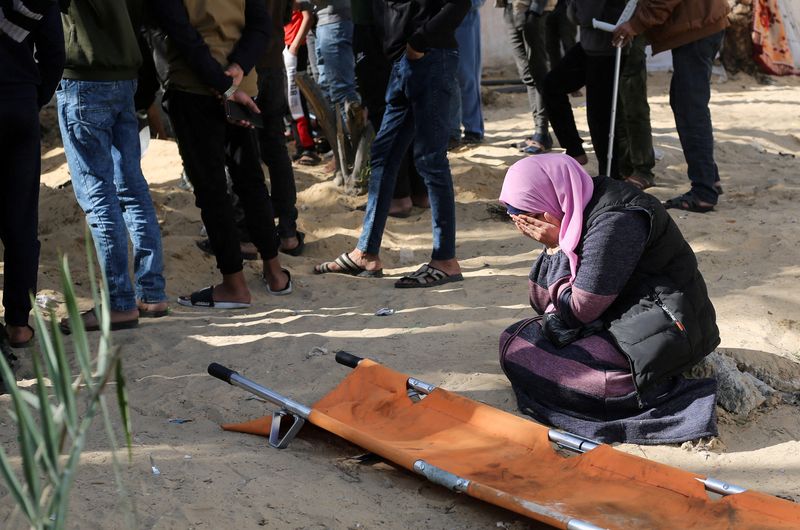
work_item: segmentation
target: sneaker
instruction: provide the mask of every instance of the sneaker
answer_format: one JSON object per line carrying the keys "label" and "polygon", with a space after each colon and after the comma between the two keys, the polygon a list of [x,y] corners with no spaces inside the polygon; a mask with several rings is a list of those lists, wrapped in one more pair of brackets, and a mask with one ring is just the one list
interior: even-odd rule
{"label": "sneaker", "polygon": [[461,140],[458,138],[449,137],[447,150],[449,151],[453,151],[461,147]]}

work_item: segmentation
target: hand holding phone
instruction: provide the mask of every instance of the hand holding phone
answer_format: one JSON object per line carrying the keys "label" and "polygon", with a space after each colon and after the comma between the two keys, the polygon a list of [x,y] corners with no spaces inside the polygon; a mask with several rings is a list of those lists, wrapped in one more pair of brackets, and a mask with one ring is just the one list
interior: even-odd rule
{"label": "hand holding phone", "polygon": [[241,126],[250,128],[254,127],[263,128],[263,119],[260,113],[260,110],[253,100],[244,92],[237,90],[231,97],[224,102],[226,117],[230,122]]}

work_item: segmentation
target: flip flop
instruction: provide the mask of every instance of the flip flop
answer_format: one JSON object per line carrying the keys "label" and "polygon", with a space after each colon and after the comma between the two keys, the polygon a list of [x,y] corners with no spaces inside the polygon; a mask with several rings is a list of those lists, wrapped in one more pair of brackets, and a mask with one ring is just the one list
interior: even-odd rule
{"label": "flip flop", "polygon": [[305,245],[304,240],[306,235],[302,232],[298,231],[296,233],[296,237],[298,241],[298,245],[291,249],[285,249],[279,248],[280,252],[293,256],[297,257],[301,255],[304,249]]}
{"label": "flip flop", "polygon": [[[382,269],[373,271],[367,270],[361,267],[352,260],[346,252],[337,257],[333,262],[326,262],[314,267],[315,274],[337,273],[366,278],[379,278],[383,277],[383,273]],[[334,269],[329,266],[335,263],[340,269]]]}
{"label": "flip flop", "polygon": [[395,288],[424,288],[437,286],[452,282],[463,281],[463,276],[461,273],[450,275],[428,264],[424,264],[418,270],[411,274],[402,277],[394,284]]}
{"label": "flip flop", "polygon": [[33,343],[35,338],[35,331],[30,325],[26,324],[25,326],[30,329],[32,333],[31,338],[26,341],[20,342],[12,342],[8,336],[4,326],[3,328],[5,335],[8,340],[8,344],[11,348],[18,349],[22,349],[30,347]]}
{"label": "flip flop", "polygon": [[[110,331],[115,331],[128,329],[132,329],[138,327],[138,316],[136,319],[125,321],[115,322],[111,322],[110,327]],[[59,328],[64,335],[70,335],[72,332],[68,317],[60,321]],[[87,332],[100,330],[99,321],[97,324],[89,325],[84,324],[84,328]],[[94,314],[96,320],[99,320],[95,311],[95,307],[80,314],[82,319],[84,315]]]}
{"label": "flip flop", "polygon": [[251,303],[236,302],[214,301],[213,296],[213,285],[192,293],[189,297],[181,296],[177,299],[178,304],[187,307],[195,307],[217,309],[243,309],[251,307]]}
{"label": "flip flop", "polygon": [[267,280],[262,274],[261,278],[263,283],[265,284],[267,293],[276,296],[283,296],[291,294],[293,291],[293,285],[290,272],[286,269],[280,269],[287,274],[289,280],[286,287],[281,290],[275,291],[271,289]]}
{"label": "flip flop", "polygon": [[698,213],[707,213],[714,210],[714,205],[707,206],[701,205],[699,200],[690,192],[688,192],[680,196],[667,200],[663,204],[666,209],[675,209]]}

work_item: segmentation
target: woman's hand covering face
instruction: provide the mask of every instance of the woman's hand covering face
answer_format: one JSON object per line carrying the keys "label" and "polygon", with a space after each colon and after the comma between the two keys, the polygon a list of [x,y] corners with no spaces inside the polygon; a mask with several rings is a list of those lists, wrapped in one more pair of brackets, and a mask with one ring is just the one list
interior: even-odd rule
{"label": "woman's hand covering face", "polygon": [[518,229],[525,235],[543,244],[547,247],[553,249],[559,247],[559,236],[561,221],[548,213],[542,214],[526,214],[510,215]]}

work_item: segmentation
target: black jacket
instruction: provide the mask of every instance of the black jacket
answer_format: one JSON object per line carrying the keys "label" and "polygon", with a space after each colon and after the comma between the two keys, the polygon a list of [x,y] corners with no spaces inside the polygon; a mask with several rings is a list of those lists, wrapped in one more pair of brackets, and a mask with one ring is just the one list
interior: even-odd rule
{"label": "black jacket", "polygon": [[682,372],[713,351],[720,343],[714,307],[709,299],[705,283],[698,269],[696,257],[675,223],[657,199],[630,186],[606,177],[596,177],[593,197],[584,211],[584,234],[598,216],[607,211],[636,210],[646,213],[650,219],[650,232],[643,254],[627,285],[601,318],[621,350],[630,360],[636,386],[640,391],[665,378]]}
{"label": "black jacket", "polygon": [[383,41],[385,54],[393,60],[400,58],[405,51],[406,44],[410,44],[413,49],[423,52],[433,48],[458,48],[455,31],[472,6],[470,0],[382,0],[381,4],[382,26],[385,30]]}
{"label": "black jacket", "polygon": [[61,19],[57,4],[53,3],[43,13],[42,18],[27,27],[28,32],[21,43],[0,32],[0,100],[10,100],[19,98],[36,97],[40,107],[46,104],[51,98],[61,77],[65,60],[64,41],[61,24]]}

